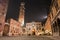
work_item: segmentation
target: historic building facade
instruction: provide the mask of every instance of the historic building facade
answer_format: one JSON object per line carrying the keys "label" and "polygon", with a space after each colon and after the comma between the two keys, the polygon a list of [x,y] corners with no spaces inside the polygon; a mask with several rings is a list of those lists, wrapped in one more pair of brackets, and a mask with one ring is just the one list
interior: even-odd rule
{"label": "historic building facade", "polygon": [[[50,5],[50,11],[49,11],[49,14],[45,25],[45,29],[47,29],[47,27],[49,27],[50,24],[50,28],[48,29],[53,30],[51,31],[53,36],[59,36],[60,35],[60,0],[53,0],[51,1],[51,5]],[[47,25],[49,23],[49,25]],[[49,20],[48,19],[49,19]],[[48,22],[47,22],[48,21]],[[47,26],[47,27],[46,27]]]}
{"label": "historic building facade", "polygon": [[45,24],[44,31],[45,29],[45,34],[51,34],[52,36],[52,32],[51,23],[51,19],[49,14]]}
{"label": "historic building facade", "polygon": [[9,32],[9,36],[18,36],[22,34],[22,29],[20,24],[21,23],[13,19],[11,19],[10,22]]}
{"label": "historic building facade", "polygon": [[41,23],[42,22],[29,22],[31,23],[26,23],[26,26],[27,34],[34,35],[38,35],[43,34],[43,30],[42,32],[43,27]]}
{"label": "historic building facade", "polygon": [[2,36],[3,31],[5,23],[5,21],[7,10],[8,4],[8,0],[0,0],[0,36]]}

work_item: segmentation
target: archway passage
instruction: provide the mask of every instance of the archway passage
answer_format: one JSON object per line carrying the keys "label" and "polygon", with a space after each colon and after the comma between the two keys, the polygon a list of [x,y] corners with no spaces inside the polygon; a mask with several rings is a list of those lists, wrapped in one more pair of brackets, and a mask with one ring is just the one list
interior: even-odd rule
{"label": "archway passage", "polygon": [[58,18],[56,19],[55,19],[54,23],[52,25],[53,36],[60,36],[60,19]]}
{"label": "archway passage", "polygon": [[5,25],[4,28],[3,32],[3,36],[8,36],[9,29],[9,25]]}
{"label": "archway passage", "polygon": [[60,35],[60,19],[58,17],[57,20],[59,31],[59,37]]}
{"label": "archway passage", "polygon": [[35,30],[36,29],[32,30],[32,35],[35,35]]}
{"label": "archway passage", "polygon": [[32,35],[35,35],[35,32],[32,32]]}

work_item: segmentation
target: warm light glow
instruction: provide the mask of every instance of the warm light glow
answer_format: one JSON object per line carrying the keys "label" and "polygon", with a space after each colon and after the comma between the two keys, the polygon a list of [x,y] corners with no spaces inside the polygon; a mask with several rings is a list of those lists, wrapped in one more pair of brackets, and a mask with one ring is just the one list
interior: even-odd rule
{"label": "warm light glow", "polygon": [[45,33],[48,33],[50,31],[46,30]]}
{"label": "warm light glow", "polygon": [[37,33],[37,36],[45,34],[43,33],[45,32],[41,31]]}
{"label": "warm light glow", "polygon": [[24,22],[23,20],[21,26],[24,26]]}
{"label": "warm light glow", "polygon": [[35,32],[35,28],[34,30],[31,31]]}
{"label": "warm light glow", "polygon": [[52,32],[48,30],[46,30],[45,33],[50,33],[52,36]]}

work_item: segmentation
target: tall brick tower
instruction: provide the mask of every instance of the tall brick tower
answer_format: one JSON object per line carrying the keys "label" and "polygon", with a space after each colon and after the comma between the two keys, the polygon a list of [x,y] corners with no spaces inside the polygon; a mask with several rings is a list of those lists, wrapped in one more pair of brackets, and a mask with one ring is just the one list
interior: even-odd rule
{"label": "tall brick tower", "polygon": [[3,30],[4,28],[6,15],[7,11],[7,5],[8,7],[7,3],[8,5],[8,0],[0,0],[0,36],[2,36]]}
{"label": "tall brick tower", "polygon": [[25,3],[23,2],[21,2],[20,9],[19,14],[20,12],[19,17],[18,21],[21,23],[21,26],[24,26],[24,19],[25,7],[24,8]]}

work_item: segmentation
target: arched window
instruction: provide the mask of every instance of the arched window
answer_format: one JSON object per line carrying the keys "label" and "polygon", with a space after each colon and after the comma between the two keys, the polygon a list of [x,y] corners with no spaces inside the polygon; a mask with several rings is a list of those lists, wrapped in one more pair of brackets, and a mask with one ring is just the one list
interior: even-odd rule
{"label": "arched window", "polygon": [[2,26],[2,23],[0,23],[0,26]]}

